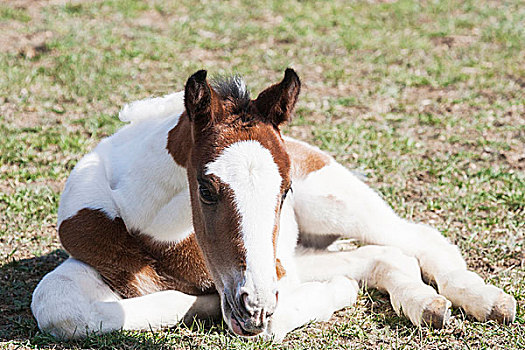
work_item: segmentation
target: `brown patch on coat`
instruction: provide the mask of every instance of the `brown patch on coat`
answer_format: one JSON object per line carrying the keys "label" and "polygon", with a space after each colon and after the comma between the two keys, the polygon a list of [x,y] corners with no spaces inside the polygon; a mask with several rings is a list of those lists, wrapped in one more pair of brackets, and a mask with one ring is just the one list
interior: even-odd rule
{"label": "brown patch on coat", "polygon": [[233,202],[233,192],[230,188],[222,190],[226,199],[222,201],[222,205],[210,206],[200,203],[197,186],[196,174],[189,167],[188,172],[188,180],[190,188],[190,195],[193,211],[193,224],[195,231],[201,233],[196,235],[196,239],[200,248],[203,253],[203,257],[212,275],[216,281],[221,281],[220,276],[220,272],[224,269],[237,269],[244,270],[246,267],[245,255],[245,250],[239,230],[235,206]]}
{"label": "brown patch on coat", "polygon": [[214,291],[213,282],[205,263],[202,251],[198,243],[194,232],[181,241],[176,243],[156,241],[150,237],[145,235],[140,235],[136,237],[141,241],[149,255],[154,258],[157,263],[155,266],[156,272],[163,277],[165,289],[169,289],[178,290],[188,294],[197,295],[206,292]]}
{"label": "brown patch on coat", "polygon": [[279,280],[286,275],[286,271],[281,262],[280,259],[276,259],[276,269],[277,279]]}
{"label": "brown patch on coat", "polygon": [[291,159],[292,165],[292,178],[303,178],[311,173],[321,169],[330,163],[332,158],[325,153],[315,148],[297,141],[287,138],[285,142],[286,149]]}
{"label": "brown patch on coat", "polygon": [[109,286],[123,297],[127,298],[139,296],[162,290],[177,290],[187,294],[197,295],[214,292],[213,283],[204,263],[202,253],[193,234],[178,243],[166,243],[156,242],[142,234],[128,232],[121,218],[110,219],[101,210],[97,210],[84,208],[72,217],[63,221],[59,228],[59,236],[64,247],[72,257],[84,262],[97,270]]}

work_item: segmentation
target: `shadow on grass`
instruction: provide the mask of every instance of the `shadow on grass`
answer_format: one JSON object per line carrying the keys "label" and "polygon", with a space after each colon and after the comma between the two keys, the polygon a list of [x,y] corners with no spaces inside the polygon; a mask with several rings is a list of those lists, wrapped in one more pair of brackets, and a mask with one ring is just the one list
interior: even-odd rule
{"label": "shadow on grass", "polygon": [[43,256],[14,261],[0,266],[0,341],[19,340],[26,340],[33,337],[37,333],[38,329],[35,321],[31,313],[30,306],[32,293],[38,283],[44,275],[52,270],[60,263],[65,260],[68,256],[63,250],[56,250]]}

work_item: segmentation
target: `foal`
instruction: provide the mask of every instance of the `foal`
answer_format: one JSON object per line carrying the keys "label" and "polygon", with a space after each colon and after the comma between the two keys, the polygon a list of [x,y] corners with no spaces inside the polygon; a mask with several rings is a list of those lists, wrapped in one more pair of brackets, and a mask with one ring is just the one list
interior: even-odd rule
{"label": "foal", "polygon": [[[408,222],[398,217],[378,195],[327,154],[300,141],[281,136],[279,127],[289,120],[300,91],[300,79],[293,70],[287,69],[283,80],[265,90],[252,101],[241,78],[231,78],[209,84],[204,70],[188,78],[184,92],[133,103],[122,110],[119,118],[130,123],[112,136],[105,139],[90,153],[80,160],[70,175],[61,198],[58,216],[58,229],[61,242],[71,257],[43,278],[35,290],[31,307],[41,329],[61,338],[77,338],[96,332],[103,333],[121,329],[142,330],[172,326],[181,320],[220,315],[234,333],[243,336],[259,335],[281,339],[291,330],[313,320],[327,320],[335,311],[354,304],[358,291],[358,282],[388,292],[395,312],[405,314],[414,325],[429,324],[438,328],[446,325],[450,306],[460,307],[480,321],[513,322],[515,315],[515,299],[500,289],[484,283],[480,277],[467,269],[458,249],[431,227]],[[368,245],[351,251],[303,250],[296,247],[299,234],[317,237],[339,236],[357,239]],[[424,283],[422,279],[437,285],[438,291]]]}

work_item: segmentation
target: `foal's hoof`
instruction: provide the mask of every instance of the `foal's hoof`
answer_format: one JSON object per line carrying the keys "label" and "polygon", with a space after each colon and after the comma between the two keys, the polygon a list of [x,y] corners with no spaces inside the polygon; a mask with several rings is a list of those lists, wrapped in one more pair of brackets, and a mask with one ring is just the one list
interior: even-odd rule
{"label": "foal's hoof", "polygon": [[422,316],[422,323],[428,326],[431,326],[436,329],[440,329],[444,327],[447,323],[450,317],[451,311],[450,313],[451,302],[444,297],[440,297],[433,300],[424,308]]}
{"label": "foal's hoof", "polygon": [[516,310],[516,301],[511,295],[501,292],[501,293],[493,306],[491,311],[485,320],[493,320],[503,324],[507,324],[511,323],[515,320]]}

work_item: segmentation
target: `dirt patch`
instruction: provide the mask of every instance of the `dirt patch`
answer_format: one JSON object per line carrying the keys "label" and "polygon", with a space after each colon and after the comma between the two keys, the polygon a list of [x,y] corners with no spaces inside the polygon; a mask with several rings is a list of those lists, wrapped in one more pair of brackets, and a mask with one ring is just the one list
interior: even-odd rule
{"label": "dirt patch", "polygon": [[463,95],[460,91],[453,88],[435,88],[431,86],[417,86],[413,87],[407,87],[403,90],[402,94],[401,99],[405,104],[423,106],[428,105],[430,101],[442,102],[444,99],[450,100],[459,98]]}
{"label": "dirt patch", "polygon": [[3,52],[19,54],[27,58],[32,59],[38,55],[49,51],[48,43],[53,37],[53,33],[50,31],[45,31],[22,35],[7,31],[7,35],[2,35],[0,38],[0,47]]}
{"label": "dirt patch", "polygon": [[35,29],[41,27],[42,17],[42,9],[47,6],[51,5],[68,3],[64,1],[51,0],[49,1],[43,0],[15,0],[9,2],[9,6],[15,9],[24,10],[30,18],[29,22],[25,23],[16,20],[12,20],[0,23],[0,31],[2,34],[0,37],[0,52],[15,54],[19,54],[27,58],[32,59],[42,53],[49,51],[48,42],[52,39],[54,35],[51,31]]}
{"label": "dirt patch", "polygon": [[524,170],[525,168],[525,151],[522,147],[522,149],[517,149],[515,148],[508,151],[502,153],[503,156],[508,164],[512,167],[518,169]]}
{"label": "dirt patch", "polygon": [[479,39],[475,36],[471,35],[449,35],[451,36],[435,37],[431,39],[432,43],[437,46],[446,46],[447,48],[460,47],[466,47],[471,45]]}
{"label": "dirt patch", "polygon": [[167,18],[158,11],[154,10],[149,10],[143,12],[138,18],[133,21],[140,26],[153,28],[156,29],[167,29],[174,21],[174,17]]}

